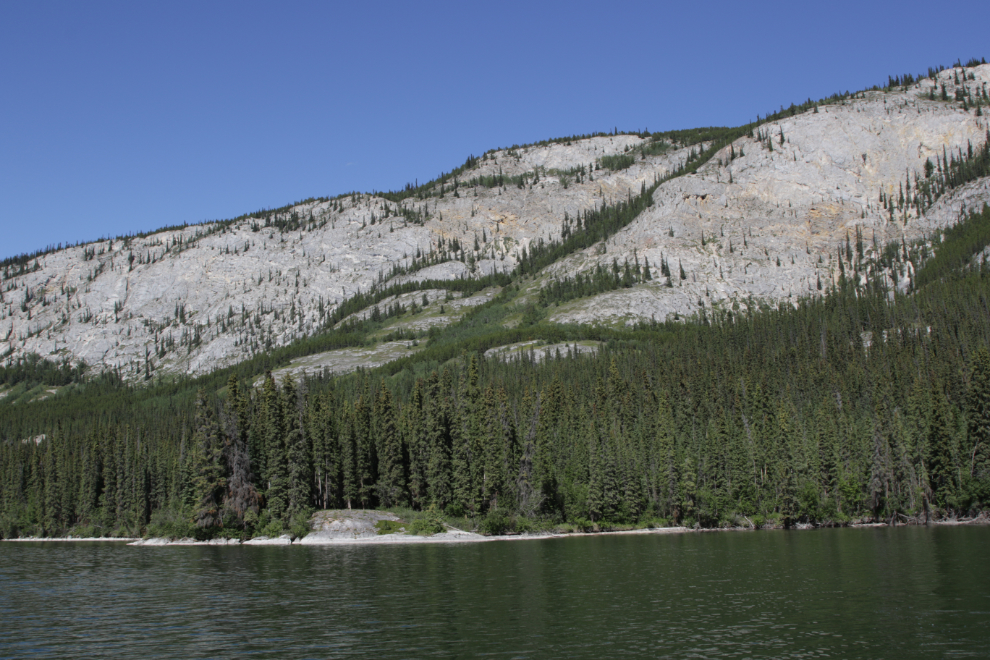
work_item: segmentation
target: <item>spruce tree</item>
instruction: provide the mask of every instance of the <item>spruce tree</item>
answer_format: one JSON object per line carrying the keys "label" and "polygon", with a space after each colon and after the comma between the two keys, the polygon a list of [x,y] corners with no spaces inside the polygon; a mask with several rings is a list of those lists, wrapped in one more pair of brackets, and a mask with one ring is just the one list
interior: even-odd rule
{"label": "spruce tree", "polygon": [[661,389],[658,394],[657,441],[658,454],[654,457],[658,464],[658,482],[660,509],[664,516],[675,518],[679,507],[678,494],[677,456],[675,434],[675,424],[670,404],[669,395],[666,389]]}
{"label": "spruce tree", "polygon": [[440,378],[435,370],[427,380],[427,390],[429,394],[429,401],[427,405],[425,434],[428,447],[427,490],[431,505],[443,511],[453,500],[452,476],[451,471],[452,449],[449,428],[449,396],[442,392]]}
{"label": "spruce tree", "polygon": [[236,375],[231,375],[228,381],[228,393],[226,417],[227,421],[227,428],[224,451],[226,470],[228,475],[227,490],[224,497],[223,506],[235,521],[241,522],[248,511],[256,515],[259,511],[260,499],[253,484],[250,461],[247,445],[249,418],[247,398],[240,389]]}
{"label": "spruce tree", "polygon": [[872,434],[872,447],[869,477],[867,492],[868,501],[875,518],[882,518],[886,512],[890,486],[889,479],[889,448],[885,421],[882,416],[884,413],[880,412],[874,415]]}
{"label": "spruce tree", "polygon": [[334,392],[330,391],[321,396],[312,396],[309,413],[309,428],[308,433],[311,439],[313,450],[313,473],[314,503],[319,507],[326,509],[336,506],[339,493],[340,469],[340,449],[336,421],[333,414],[336,407]]}
{"label": "spruce tree", "polygon": [[471,409],[463,397],[456,404],[452,404],[451,413],[451,422],[449,430],[451,441],[451,474],[452,500],[456,506],[465,511],[471,511],[474,504],[470,454],[471,426],[472,418]]}
{"label": "spruce tree", "polygon": [[[477,463],[481,464],[480,479],[483,510],[497,510],[500,496],[504,491],[507,479],[506,472],[507,430],[503,425],[508,420],[496,399],[495,391],[490,385],[485,391],[483,398],[483,416],[481,440],[479,448],[482,452]],[[507,504],[503,500],[503,507]]]}
{"label": "spruce tree", "polygon": [[950,508],[954,503],[955,491],[954,462],[954,423],[948,401],[941,387],[937,384],[933,391],[932,417],[929,433],[927,466],[929,482],[933,503],[940,508]]}
{"label": "spruce tree", "polygon": [[422,379],[417,379],[412,391],[409,405],[404,410],[404,431],[406,452],[409,458],[409,479],[408,484],[410,503],[416,508],[424,509],[428,507],[428,501],[426,472],[428,467],[428,456],[425,429],[426,422],[425,418],[423,384]]}
{"label": "spruce tree", "polygon": [[623,491],[623,487],[620,479],[616,448],[613,438],[604,435],[599,441],[602,448],[603,471],[602,490],[603,494],[602,515],[603,519],[609,521],[617,521],[619,517]]}
{"label": "spruce tree", "polygon": [[533,459],[535,452],[535,440],[539,409],[530,389],[527,385],[523,391],[520,407],[520,422],[519,426],[520,434],[521,454],[519,472],[517,477],[519,506],[521,512],[525,515],[530,516],[536,514],[542,506],[542,495],[534,488]]}
{"label": "spruce tree", "polygon": [[310,509],[312,501],[312,447],[303,423],[304,397],[300,397],[293,379],[290,374],[285,374],[282,386],[282,406],[286,431],[285,442],[285,459],[286,505],[284,520],[289,523],[296,515],[304,514]]}
{"label": "spruce tree", "polygon": [[984,347],[978,350],[972,361],[967,400],[968,444],[969,474],[974,483],[974,496],[985,505],[990,502],[990,352]]}
{"label": "spruce tree", "polygon": [[350,401],[345,400],[341,412],[339,428],[339,441],[341,484],[341,496],[343,505],[349,510],[358,502],[359,494],[359,477],[358,479],[354,429],[355,423],[355,414]]}
{"label": "spruce tree", "polygon": [[285,410],[283,405],[284,397],[280,397],[272,375],[268,372],[263,387],[262,402],[265,412],[265,427],[261,430],[266,454],[265,497],[268,510],[275,520],[286,520],[289,505],[288,482],[288,459],[286,447],[286,416],[292,413]]}
{"label": "spruce tree", "polygon": [[355,469],[357,480],[357,498],[362,508],[369,508],[375,505],[375,487],[377,480],[377,459],[376,444],[372,436],[371,421],[371,412],[367,400],[367,393],[362,393],[354,406],[354,419],[353,428],[355,455]]}
{"label": "spruce tree", "polygon": [[677,513],[678,520],[683,524],[694,524],[697,513],[696,507],[698,494],[697,489],[696,471],[695,464],[691,457],[687,456],[684,460],[680,471],[679,496],[679,509]]}
{"label": "spruce tree", "polygon": [[484,513],[484,488],[486,461],[486,444],[492,439],[487,430],[488,412],[479,384],[480,379],[478,353],[472,353],[468,365],[464,400],[466,405],[465,444],[467,451],[469,481],[468,485],[467,504],[468,508],[477,514]]}
{"label": "spruce tree", "polygon": [[540,506],[546,513],[556,510],[555,496],[557,487],[553,456],[562,422],[561,397],[562,384],[556,377],[543,392],[538,401],[537,421],[533,459],[533,485],[540,501]]}
{"label": "spruce tree", "polygon": [[197,395],[195,425],[195,430],[192,440],[192,452],[190,461],[192,478],[191,483],[193,510],[193,523],[200,528],[209,528],[223,526],[221,503],[225,492],[227,481],[224,474],[223,457],[223,444],[219,436],[219,429],[212,409],[207,402],[204,390],[200,389]]}
{"label": "spruce tree", "polygon": [[44,495],[43,504],[42,528],[46,536],[56,536],[60,531],[62,519],[61,510],[61,500],[60,485],[57,472],[57,461],[55,453],[56,437],[46,439],[43,443],[44,447],[42,458],[43,488]]}
{"label": "spruce tree", "polygon": [[397,426],[397,421],[390,390],[382,383],[376,402],[375,413],[376,434],[379,441],[379,468],[376,489],[380,506],[390,507],[401,506],[407,504],[406,475],[401,440]]}
{"label": "spruce tree", "polygon": [[594,422],[590,422],[586,437],[586,441],[589,446],[588,452],[589,456],[588,492],[586,505],[591,521],[596,522],[603,519],[605,506],[604,487],[604,466],[598,432]]}

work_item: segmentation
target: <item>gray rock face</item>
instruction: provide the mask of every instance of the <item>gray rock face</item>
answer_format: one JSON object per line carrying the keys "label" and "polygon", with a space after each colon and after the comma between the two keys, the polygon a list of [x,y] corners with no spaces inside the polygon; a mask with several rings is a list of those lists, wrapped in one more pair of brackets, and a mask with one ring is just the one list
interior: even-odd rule
{"label": "gray rock face", "polygon": [[[654,195],[655,205],[607,242],[606,247],[588,250],[554,266],[551,271],[561,275],[592,268],[595,264],[647,258],[657,271],[653,283],[580,301],[555,314],[554,320],[577,322],[628,322],[651,317],[662,320],[673,314],[687,315],[707,306],[746,305],[749,299],[772,303],[817,293],[819,281],[825,284],[838,278],[837,247],[860,228],[869,252],[894,240],[916,240],[957,221],[963,209],[977,210],[990,199],[990,180],[976,181],[943,197],[924,214],[891,220],[880,204],[879,192],[896,197],[906,177],[922,176],[926,159],[984,144],[988,121],[953,104],[924,99],[931,82],[926,81],[904,93],[867,92],[863,98],[805,113],[763,128],[773,142],[774,151],[750,137],[738,140],[730,149],[745,155],[732,161],[726,148],[695,175],[678,178],[660,187]],[[990,64],[974,70],[977,80],[967,82],[974,91],[988,83]],[[666,259],[675,275],[670,289],[658,272],[661,259]],[[952,91],[952,72],[941,75]],[[678,266],[683,266],[687,279],[680,280]]]}
{"label": "gray rock face", "polygon": [[569,357],[596,353],[599,349],[601,343],[597,341],[586,340],[579,342],[567,343],[544,344],[534,340],[502,346],[490,349],[485,352],[485,358],[497,358],[504,361],[527,360],[536,363],[559,357]]}
{"label": "gray rock face", "polygon": [[[633,195],[686,160],[689,150],[673,148],[616,172],[590,169],[603,157],[623,154],[643,141],[635,136],[613,136],[497,151],[482,159],[441,197],[409,198],[398,204],[370,194],[299,204],[274,219],[298,222],[300,229],[283,232],[254,217],[230,224],[207,224],[64,249],[40,257],[22,274],[9,267],[0,281],[0,354],[14,359],[27,353],[84,361],[98,370],[115,369],[132,381],[167,372],[201,374],[321,330],[338,303],[380,281],[444,280],[510,270],[533,241],[559,239],[564,217]],[[552,318],[561,321],[621,323],[695,313],[702,308],[793,300],[836,278],[835,254],[838,244],[860,227],[869,248],[896,239],[914,240],[956,221],[962,208],[976,209],[990,199],[990,181],[977,181],[946,196],[920,217],[890,219],[879,204],[879,192],[896,195],[906,177],[922,176],[926,158],[984,143],[988,121],[954,103],[926,99],[933,82],[927,79],[903,92],[867,92],[860,98],[805,113],[762,127],[774,146],[745,136],[730,148],[742,156],[732,160],[727,147],[696,174],[675,179],[656,189],[654,206],[604,244],[570,256],[546,270],[545,280],[588,270],[600,263],[648,258],[654,269],[654,282],[562,305]],[[514,176],[534,172],[539,179],[498,188],[467,184],[477,177]],[[966,70],[975,76],[964,83],[974,94],[990,83],[990,64]],[[675,277],[670,288],[658,274],[662,258],[687,278]],[[951,69],[939,75],[951,98],[956,88]],[[426,267],[407,272],[416,256],[433,255]],[[419,225],[403,217],[403,211],[425,219]],[[451,247],[455,239],[464,251],[455,255]]]}
{"label": "gray rock face", "polygon": [[312,522],[313,535],[326,539],[348,539],[373,538],[379,535],[375,525],[380,521],[400,521],[397,516],[389,512],[382,512],[370,510],[328,510],[315,513]]}

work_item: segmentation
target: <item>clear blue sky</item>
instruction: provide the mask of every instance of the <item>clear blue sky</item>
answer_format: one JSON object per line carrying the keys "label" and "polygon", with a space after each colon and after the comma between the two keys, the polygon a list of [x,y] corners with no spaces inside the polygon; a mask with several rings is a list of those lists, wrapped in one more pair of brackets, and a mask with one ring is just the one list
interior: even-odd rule
{"label": "clear blue sky", "polygon": [[829,2],[825,3],[579,2],[389,3],[45,2],[9,0],[0,4],[0,258],[50,245],[232,216],[313,196],[402,187],[407,181],[428,179],[487,149],[557,136],[606,130],[667,129],[742,123],[781,105],[884,82],[889,74],[924,71],[930,66],[990,55],[990,2]]}

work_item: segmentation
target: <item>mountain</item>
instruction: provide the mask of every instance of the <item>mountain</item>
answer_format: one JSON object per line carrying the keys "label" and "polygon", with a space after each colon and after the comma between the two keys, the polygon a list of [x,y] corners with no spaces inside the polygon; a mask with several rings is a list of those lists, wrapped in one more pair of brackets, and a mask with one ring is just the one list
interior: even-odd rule
{"label": "mountain", "polygon": [[[92,371],[111,370],[135,382],[170,374],[202,374],[343,326],[356,319],[390,317],[377,334],[378,344],[308,357],[307,368],[342,371],[415,353],[430,327],[452,324],[470,307],[488,301],[512,279],[520,307],[539,305],[547,322],[621,326],[774,305],[828,292],[842,275],[839,254],[852,240],[874,261],[890,242],[930,244],[937,231],[954,224],[964,209],[977,210],[990,199],[990,180],[980,176],[962,185],[933,185],[943,171],[985,147],[988,125],[985,114],[990,64],[933,71],[931,77],[907,78],[884,87],[794,106],[742,128],[577,137],[490,151],[430,183],[391,193],[354,194],[311,200],[226,221],[185,226],[51,250],[6,260],[0,270],[0,353],[10,363],[34,353],[50,360],[83,361]],[[907,259],[884,275],[903,291],[909,286],[916,264]],[[521,314],[503,320],[510,327],[524,321]]]}
{"label": "mountain", "polygon": [[664,527],[746,527],[947,521],[986,515],[990,502],[990,137],[984,113],[990,66],[975,62],[790,107],[745,126],[565,138],[488,152],[427,183],[392,192],[314,199],[229,220],[27,254],[2,263],[4,363],[0,374],[0,538],[39,535],[251,538],[307,535],[316,509],[387,508],[426,534],[447,524],[488,534]]}

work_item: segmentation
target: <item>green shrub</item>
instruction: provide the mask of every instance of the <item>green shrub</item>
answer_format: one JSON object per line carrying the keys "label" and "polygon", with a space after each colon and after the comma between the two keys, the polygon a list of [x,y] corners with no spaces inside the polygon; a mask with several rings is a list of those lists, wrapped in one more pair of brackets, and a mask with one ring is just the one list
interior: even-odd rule
{"label": "green shrub", "polygon": [[231,526],[232,527],[223,527],[216,531],[216,532],[213,538],[246,540],[248,537],[247,533],[243,530],[239,528]]}
{"label": "green shrub", "polygon": [[259,528],[255,536],[263,536],[271,538],[275,538],[280,536],[285,532],[282,520],[274,519],[269,521],[263,526],[259,525]]}
{"label": "green shrub", "polygon": [[401,521],[385,520],[378,520],[374,526],[378,535],[384,535],[404,532],[407,524]]}
{"label": "green shrub", "polygon": [[173,506],[160,509],[152,513],[146,532],[148,536],[172,539],[197,537],[197,529],[191,519],[191,515],[186,507]]}
{"label": "green shrub", "polygon": [[249,509],[244,513],[243,522],[245,534],[249,537],[251,536],[258,525],[259,521],[259,513],[253,509]]}
{"label": "green shrub", "polygon": [[481,521],[479,525],[479,531],[485,535],[495,536],[504,534],[515,531],[516,527],[516,519],[503,509],[496,509],[488,513]]}
{"label": "green shrub", "polygon": [[437,516],[428,516],[414,519],[408,529],[410,534],[426,536],[431,536],[435,534],[444,533],[446,528],[442,521]]}
{"label": "green shrub", "polygon": [[15,517],[4,516],[0,518],[0,539],[7,539],[31,536],[35,535],[36,531],[36,525],[22,516]]}
{"label": "green shrub", "polygon": [[94,525],[90,524],[80,525],[73,528],[69,531],[69,535],[76,538],[96,538],[102,536],[102,532]]}
{"label": "green shrub", "polygon": [[619,154],[615,155],[611,155],[603,156],[598,160],[603,168],[614,171],[618,171],[629,167],[634,164],[636,158],[632,155],[626,154]]}
{"label": "green shrub", "polygon": [[311,510],[307,509],[297,513],[291,520],[289,527],[289,532],[293,538],[302,538],[309,534],[312,529],[310,521],[312,514]]}

